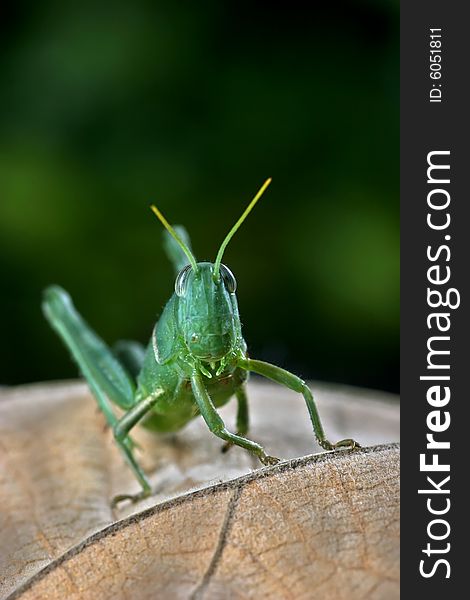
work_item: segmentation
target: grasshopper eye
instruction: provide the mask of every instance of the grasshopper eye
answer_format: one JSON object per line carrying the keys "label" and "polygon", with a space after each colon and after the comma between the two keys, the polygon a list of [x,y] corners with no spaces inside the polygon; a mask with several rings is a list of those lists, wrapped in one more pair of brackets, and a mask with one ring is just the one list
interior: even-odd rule
{"label": "grasshopper eye", "polygon": [[225,286],[229,293],[235,293],[237,286],[236,280],[233,274],[228,267],[221,263],[220,268],[220,273]]}
{"label": "grasshopper eye", "polygon": [[178,274],[175,283],[175,293],[180,297],[184,295],[186,291],[186,286],[189,273],[192,269],[191,265],[186,265]]}

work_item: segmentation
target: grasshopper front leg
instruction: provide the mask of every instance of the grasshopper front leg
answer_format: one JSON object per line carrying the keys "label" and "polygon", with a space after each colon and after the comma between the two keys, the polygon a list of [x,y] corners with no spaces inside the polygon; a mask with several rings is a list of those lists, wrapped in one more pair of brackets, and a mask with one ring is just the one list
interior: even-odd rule
{"label": "grasshopper front leg", "polygon": [[262,361],[250,359],[241,359],[237,365],[243,369],[257,373],[285,386],[294,391],[302,394],[306,402],[315,435],[320,446],[326,450],[332,450],[341,447],[351,447],[352,449],[360,447],[359,443],[350,438],[341,440],[335,443],[331,443],[326,437],[313,396],[309,388],[304,381],[295,375],[277,366]]}
{"label": "grasshopper front leg", "polygon": [[[236,434],[245,438],[249,430],[249,419],[248,402],[246,390],[246,386],[242,385],[235,392],[238,404],[237,410],[236,427]],[[233,442],[226,442],[222,448],[222,452],[226,452],[233,446]]]}
{"label": "grasshopper front leg", "polygon": [[224,422],[218,413],[204,385],[200,374],[195,372],[191,378],[191,382],[193,393],[201,414],[203,417],[211,432],[222,439],[227,442],[244,448],[257,456],[264,465],[270,465],[278,463],[279,459],[266,454],[262,446],[242,436],[232,433],[226,429]]}

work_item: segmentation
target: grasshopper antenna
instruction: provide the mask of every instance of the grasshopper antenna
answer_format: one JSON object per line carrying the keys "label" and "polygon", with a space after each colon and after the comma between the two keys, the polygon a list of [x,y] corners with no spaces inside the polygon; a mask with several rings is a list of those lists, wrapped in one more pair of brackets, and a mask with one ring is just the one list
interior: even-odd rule
{"label": "grasshopper antenna", "polygon": [[197,263],[194,256],[181,238],[174,229],[168,222],[163,215],[155,205],[151,205],[150,208],[170,234],[175,240],[181,248],[186,255],[191,265],[195,272],[198,272],[198,268]]}
{"label": "grasshopper antenna", "polygon": [[220,276],[220,265],[226,247],[231,239],[252,209],[268,187],[272,180],[271,178],[268,178],[261,187],[236,223],[229,232],[220,247],[214,265],[213,277],[215,281],[218,281]]}

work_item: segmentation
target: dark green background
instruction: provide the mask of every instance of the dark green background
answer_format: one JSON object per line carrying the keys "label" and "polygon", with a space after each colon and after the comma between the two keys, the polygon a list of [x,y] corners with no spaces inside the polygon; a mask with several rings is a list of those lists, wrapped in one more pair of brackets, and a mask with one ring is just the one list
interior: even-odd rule
{"label": "dark green background", "polygon": [[85,2],[16,2],[2,20],[0,72],[0,234],[1,314],[0,384],[75,376],[76,370],[55,334],[49,329],[40,312],[40,290],[51,282],[68,288],[81,312],[109,343],[122,337],[147,341],[157,315],[172,292],[173,275],[161,247],[161,226],[147,207],[154,201],[172,222],[186,224],[198,259],[213,259],[224,236],[266,176],[274,177],[271,187],[227,249],[225,260],[237,276],[240,311],[251,354],[292,369],[302,376],[398,390],[399,249],[398,204],[398,3],[393,0],[362,0],[303,5],[291,2],[278,9],[269,2]]}

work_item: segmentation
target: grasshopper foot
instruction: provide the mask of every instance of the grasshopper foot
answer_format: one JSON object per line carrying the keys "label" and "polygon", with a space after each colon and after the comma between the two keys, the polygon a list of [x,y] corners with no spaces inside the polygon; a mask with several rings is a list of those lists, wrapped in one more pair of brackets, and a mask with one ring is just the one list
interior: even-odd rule
{"label": "grasshopper foot", "polygon": [[348,438],[339,441],[333,444],[327,440],[320,441],[319,443],[322,448],[326,450],[334,450],[343,447],[349,448],[353,450],[357,448],[361,448],[361,446],[358,442],[353,439]]}
{"label": "grasshopper foot", "polygon": [[137,494],[121,494],[114,497],[111,503],[111,508],[115,508],[119,503],[126,501],[130,501],[131,503],[135,503],[151,495],[151,490],[143,490]]}
{"label": "grasshopper foot", "polygon": [[279,458],[264,454],[260,456],[259,457],[259,458],[263,465],[267,466],[274,465],[280,462]]}
{"label": "grasshopper foot", "polygon": [[227,442],[222,446],[221,451],[223,453],[227,453],[234,444],[231,442]]}

